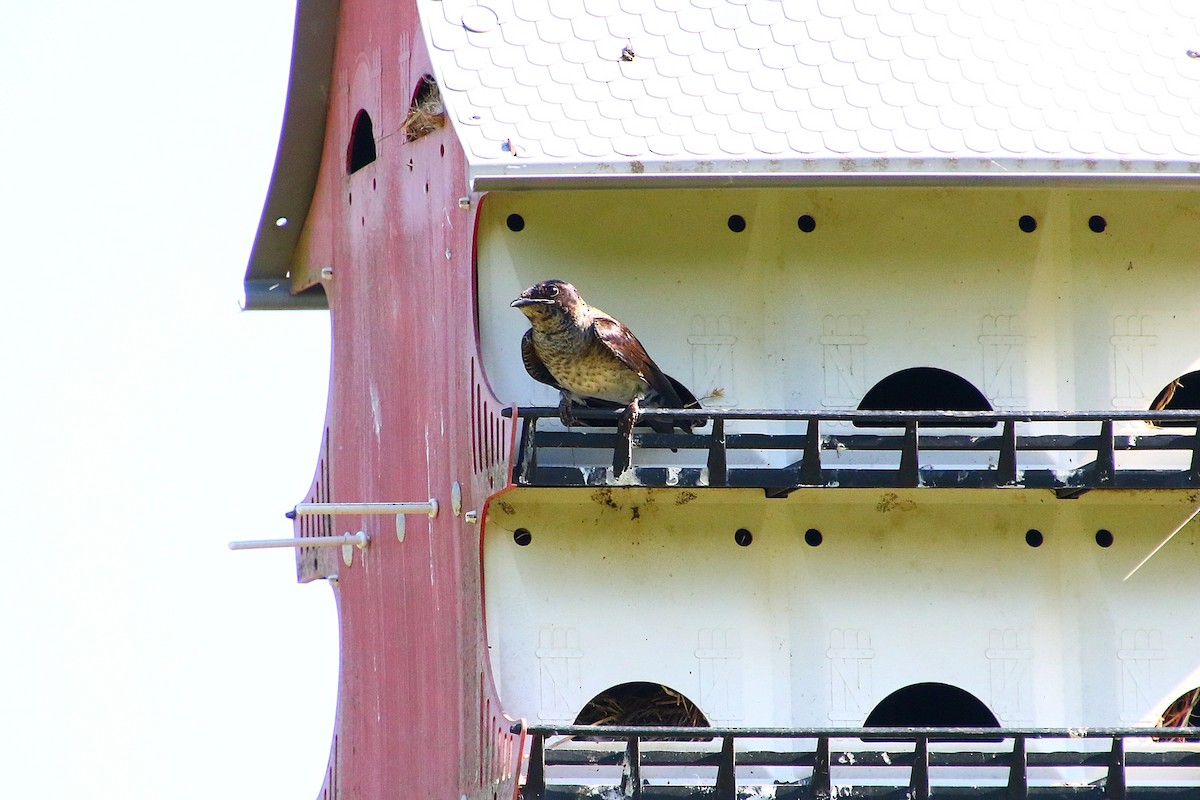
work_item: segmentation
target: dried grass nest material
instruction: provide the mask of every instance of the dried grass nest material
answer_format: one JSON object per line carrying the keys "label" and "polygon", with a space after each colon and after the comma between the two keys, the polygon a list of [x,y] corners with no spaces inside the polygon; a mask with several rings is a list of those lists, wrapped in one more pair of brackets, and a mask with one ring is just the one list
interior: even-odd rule
{"label": "dried grass nest material", "polygon": [[408,141],[420,138],[444,126],[445,122],[445,110],[438,86],[433,80],[426,78],[421,82],[402,128]]}
{"label": "dried grass nest material", "polygon": [[[575,724],[584,725],[699,727],[707,727],[710,723],[697,706],[684,695],[662,684],[643,682],[634,682],[613,687],[598,695],[586,704],[575,720]],[[691,737],[645,737],[644,741],[688,741]],[[589,737],[589,740],[612,740],[620,737]]]}
{"label": "dried grass nest material", "polygon": [[[1159,727],[1191,727],[1200,725],[1200,686],[1190,692],[1186,692],[1178,698],[1165,710],[1159,723]],[[1157,741],[1195,741],[1195,738],[1179,737],[1155,737]]]}

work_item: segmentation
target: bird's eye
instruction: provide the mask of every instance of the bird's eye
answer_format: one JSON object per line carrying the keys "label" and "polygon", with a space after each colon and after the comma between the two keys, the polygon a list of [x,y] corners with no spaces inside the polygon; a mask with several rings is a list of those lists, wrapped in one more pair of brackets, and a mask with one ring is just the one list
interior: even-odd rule
{"label": "bird's eye", "polygon": [[554,297],[558,296],[559,292],[559,288],[556,286],[550,286],[548,293],[550,297]]}

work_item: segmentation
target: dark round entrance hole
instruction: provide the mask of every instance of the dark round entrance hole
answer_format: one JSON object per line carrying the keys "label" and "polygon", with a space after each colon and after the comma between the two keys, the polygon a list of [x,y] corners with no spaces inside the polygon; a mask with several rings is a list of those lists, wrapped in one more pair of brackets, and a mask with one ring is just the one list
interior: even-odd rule
{"label": "dark round entrance hole", "polygon": [[510,231],[519,232],[525,228],[525,219],[519,214],[509,214],[506,220],[506,224]]}
{"label": "dark round entrance hole", "polygon": [[736,233],[742,232],[746,229],[747,225],[745,218],[737,213],[728,217],[727,224],[730,230]]}
{"label": "dark round entrance hole", "polygon": [[[710,724],[706,717],[692,701],[682,693],[662,684],[638,681],[612,686],[594,697],[583,707],[573,723],[577,725],[706,727]],[[642,741],[689,741],[698,737],[644,737]],[[592,740],[614,739],[619,737],[586,737]]]}
{"label": "dark round entrance hole", "polygon": [[823,543],[823,535],[818,529],[810,528],[804,533],[804,539],[807,544],[812,547],[816,547]]}
{"label": "dark round entrance hole", "polygon": [[799,217],[797,222],[799,230],[805,233],[810,233],[814,231],[816,226],[816,220],[810,215],[806,214]]}
{"label": "dark round entrance hole", "polygon": [[1088,221],[1088,226],[1091,231],[1095,233],[1103,233],[1106,229],[1107,223],[1105,217],[1098,215],[1092,215]]}
{"label": "dark round entrance hole", "polygon": [[885,697],[871,712],[864,723],[864,727],[946,727],[999,728],[999,721],[983,702],[969,692],[948,684],[929,682],[906,686]]}
{"label": "dark round entrance hole", "polygon": [[1100,529],[1096,531],[1095,540],[1098,545],[1103,548],[1108,548],[1114,543],[1114,537],[1112,532],[1106,529]]}
{"label": "dark round entrance hole", "polygon": [[519,528],[514,531],[513,536],[514,542],[518,545],[523,547],[529,545],[532,540],[532,534],[527,528]]}
{"label": "dark round entrance hole", "polygon": [[1030,215],[1022,215],[1018,221],[1018,225],[1021,231],[1027,233],[1031,233],[1035,231],[1038,224],[1036,219]]}
{"label": "dark round entrance hole", "polygon": [[1026,543],[1031,547],[1040,547],[1044,541],[1044,536],[1038,529],[1031,529],[1026,532],[1025,539]]}
{"label": "dark round entrance hole", "polygon": [[744,547],[749,546],[753,540],[753,534],[748,529],[740,528],[734,533],[734,539],[737,545]]}
{"label": "dark round entrance hole", "polygon": [[[915,367],[898,371],[882,379],[866,392],[858,406],[859,410],[879,411],[888,410],[915,411],[991,411],[992,407],[986,397],[970,382],[955,373],[932,367]],[[952,427],[992,427],[993,423],[955,421]],[[888,427],[888,422],[856,422],[855,427]]]}
{"label": "dark round entrance hole", "polygon": [[[1200,409],[1200,371],[1193,371],[1180,376],[1172,381],[1160,391],[1151,404],[1150,409],[1157,411],[1169,411],[1192,410]],[[1195,421],[1175,421],[1159,422],[1155,424],[1164,427],[1188,427],[1195,425]]]}

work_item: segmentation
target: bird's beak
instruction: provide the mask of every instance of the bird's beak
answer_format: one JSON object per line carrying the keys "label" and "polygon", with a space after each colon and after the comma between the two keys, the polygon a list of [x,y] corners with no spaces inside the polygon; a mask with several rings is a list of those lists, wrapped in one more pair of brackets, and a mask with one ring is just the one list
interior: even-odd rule
{"label": "bird's beak", "polygon": [[553,304],[554,301],[548,298],[530,298],[521,296],[511,302],[509,306],[516,308],[520,308],[533,305],[546,305]]}

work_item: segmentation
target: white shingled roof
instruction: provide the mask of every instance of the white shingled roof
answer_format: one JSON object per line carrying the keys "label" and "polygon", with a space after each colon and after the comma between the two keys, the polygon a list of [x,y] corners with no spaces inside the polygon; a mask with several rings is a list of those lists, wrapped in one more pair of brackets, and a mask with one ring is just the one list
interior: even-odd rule
{"label": "white shingled roof", "polygon": [[418,0],[418,5],[446,109],[467,153],[476,189],[540,180],[718,180],[731,183],[807,177],[830,180],[888,176],[898,180],[1049,179],[1125,176],[1177,179],[1200,174],[1200,52],[1200,0],[710,0]]}

